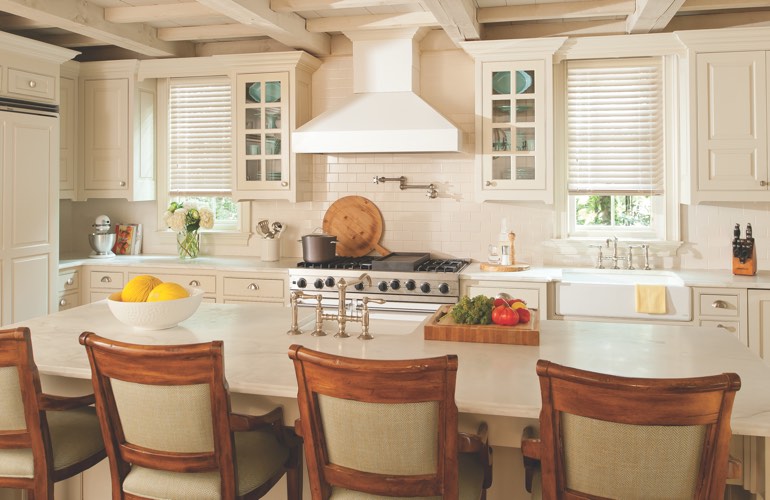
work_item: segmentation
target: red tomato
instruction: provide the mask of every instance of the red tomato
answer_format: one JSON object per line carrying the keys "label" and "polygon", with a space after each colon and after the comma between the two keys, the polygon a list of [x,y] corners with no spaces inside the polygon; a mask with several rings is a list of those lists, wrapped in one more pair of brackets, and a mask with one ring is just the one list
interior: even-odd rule
{"label": "red tomato", "polygon": [[516,325],[519,321],[519,315],[517,311],[512,309],[507,305],[500,305],[502,306],[495,307],[492,312],[492,319],[493,323],[500,325],[508,326],[512,326]]}
{"label": "red tomato", "polygon": [[531,318],[531,314],[530,310],[525,308],[523,308],[516,310],[519,316],[519,323],[527,323],[529,322]]}
{"label": "red tomato", "polygon": [[495,298],[493,304],[494,307],[498,307],[498,306],[507,304],[506,300],[501,298]]}

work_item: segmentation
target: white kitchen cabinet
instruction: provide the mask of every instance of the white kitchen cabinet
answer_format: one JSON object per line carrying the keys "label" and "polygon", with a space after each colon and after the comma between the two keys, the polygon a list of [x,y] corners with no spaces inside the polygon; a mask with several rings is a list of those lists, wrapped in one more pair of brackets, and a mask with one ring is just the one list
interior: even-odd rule
{"label": "white kitchen cabinet", "polygon": [[223,285],[223,303],[270,302],[282,303],[286,302],[286,291],[288,287],[288,279],[286,273],[227,273],[222,275]]}
{"label": "white kitchen cabinet", "polygon": [[693,287],[693,305],[694,311],[693,318],[695,326],[712,326],[723,329],[737,337],[745,345],[751,347],[747,320],[748,310],[746,289],[726,288],[715,288]]}
{"label": "white kitchen cabinet", "polygon": [[83,297],[87,298],[89,303],[104,299],[114,292],[121,291],[127,281],[127,271],[118,268],[108,267],[101,268],[86,267],[88,279],[86,288],[83,293]]}
{"label": "white kitchen cabinet", "polygon": [[310,200],[312,196],[312,155],[292,153],[290,140],[291,132],[311,118],[311,92],[312,74],[320,65],[321,61],[301,51],[294,52],[220,56],[221,61],[233,70],[232,77],[234,88],[233,128],[236,132],[234,148],[235,168],[233,197],[237,200],[283,199],[293,202]]}
{"label": "white kitchen cabinet", "polygon": [[476,61],[476,197],[477,201],[502,200],[532,200],[553,203],[553,53],[563,44],[564,38],[556,37],[552,39],[466,42],[461,45]]}
{"label": "white kitchen cabinet", "polygon": [[81,270],[74,268],[59,270],[58,280],[57,295],[58,310],[61,311],[81,305],[80,292],[80,282]]}
{"label": "white kitchen cabinet", "polygon": [[76,200],[77,186],[77,176],[78,102],[79,62],[69,62],[61,65],[59,114],[60,118],[60,191],[59,195],[60,199]]}
{"label": "white kitchen cabinet", "polygon": [[749,346],[752,351],[770,363],[770,290],[749,289],[748,292],[748,328]]}
{"label": "white kitchen cabinet", "polygon": [[90,198],[124,198],[130,201],[154,200],[156,196],[155,137],[155,114],[156,100],[155,79],[138,81],[136,75],[138,60],[93,62],[80,64],[79,99],[79,113],[82,153],[82,172],[78,172],[79,184],[78,199],[83,200]]}

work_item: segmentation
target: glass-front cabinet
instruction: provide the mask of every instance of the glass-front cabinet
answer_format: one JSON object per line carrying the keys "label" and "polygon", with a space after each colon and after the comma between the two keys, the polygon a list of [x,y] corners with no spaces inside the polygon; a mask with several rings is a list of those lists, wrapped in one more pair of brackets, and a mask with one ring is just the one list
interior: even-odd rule
{"label": "glass-front cabinet", "polygon": [[[516,190],[530,190],[541,191],[546,188],[546,156],[543,152],[547,144],[545,133],[545,101],[544,66],[542,61],[498,62],[484,64],[482,76],[482,112],[481,151],[482,191],[489,192]],[[488,199],[498,199],[493,196]]]}
{"label": "glass-front cabinet", "polygon": [[238,176],[236,181],[238,190],[266,190],[275,191],[289,188],[290,182],[289,156],[288,149],[282,146],[289,136],[289,107],[286,97],[288,93],[288,73],[266,73],[262,74],[239,75],[237,95],[238,109],[237,122]]}

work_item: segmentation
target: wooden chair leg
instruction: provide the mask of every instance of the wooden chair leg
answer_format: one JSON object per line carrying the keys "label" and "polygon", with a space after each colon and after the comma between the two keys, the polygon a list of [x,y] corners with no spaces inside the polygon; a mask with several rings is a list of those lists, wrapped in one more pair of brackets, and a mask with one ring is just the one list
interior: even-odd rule
{"label": "wooden chair leg", "polygon": [[302,440],[292,433],[292,441],[296,444],[292,448],[291,455],[289,459],[289,467],[287,471],[287,500],[302,500],[303,486],[303,445]]}

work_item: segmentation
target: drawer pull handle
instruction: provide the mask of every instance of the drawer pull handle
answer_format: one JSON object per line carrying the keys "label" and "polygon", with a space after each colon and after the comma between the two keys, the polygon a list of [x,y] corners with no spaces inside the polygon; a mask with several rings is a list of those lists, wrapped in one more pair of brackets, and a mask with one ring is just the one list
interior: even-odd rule
{"label": "drawer pull handle", "polygon": [[720,323],[716,325],[717,328],[721,328],[726,330],[730,332],[734,332],[735,328],[733,327],[724,325]]}
{"label": "drawer pull handle", "polygon": [[721,309],[725,309],[729,308],[727,303],[725,301],[721,300],[716,300],[710,305],[714,308]]}
{"label": "drawer pull handle", "polygon": [[65,284],[69,286],[73,285],[74,281],[71,277],[66,280]]}
{"label": "drawer pull handle", "polygon": [[59,303],[60,306],[63,307],[67,305],[67,303],[66,299],[61,299]]}
{"label": "drawer pull handle", "polygon": [[112,281],[112,279],[108,276],[103,276],[100,281],[103,283],[111,283]]}
{"label": "drawer pull handle", "polygon": [[197,280],[194,279],[189,282],[189,285],[194,287],[198,287],[200,286],[200,282]]}
{"label": "drawer pull handle", "polygon": [[258,285],[254,283],[250,283],[247,287],[248,289],[253,291],[258,290],[259,290],[259,286]]}
{"label": "drawer pull handle", "polygon": [[30,88],[35,88],[37,84],[34,80],[30,80],[28,84]]}

